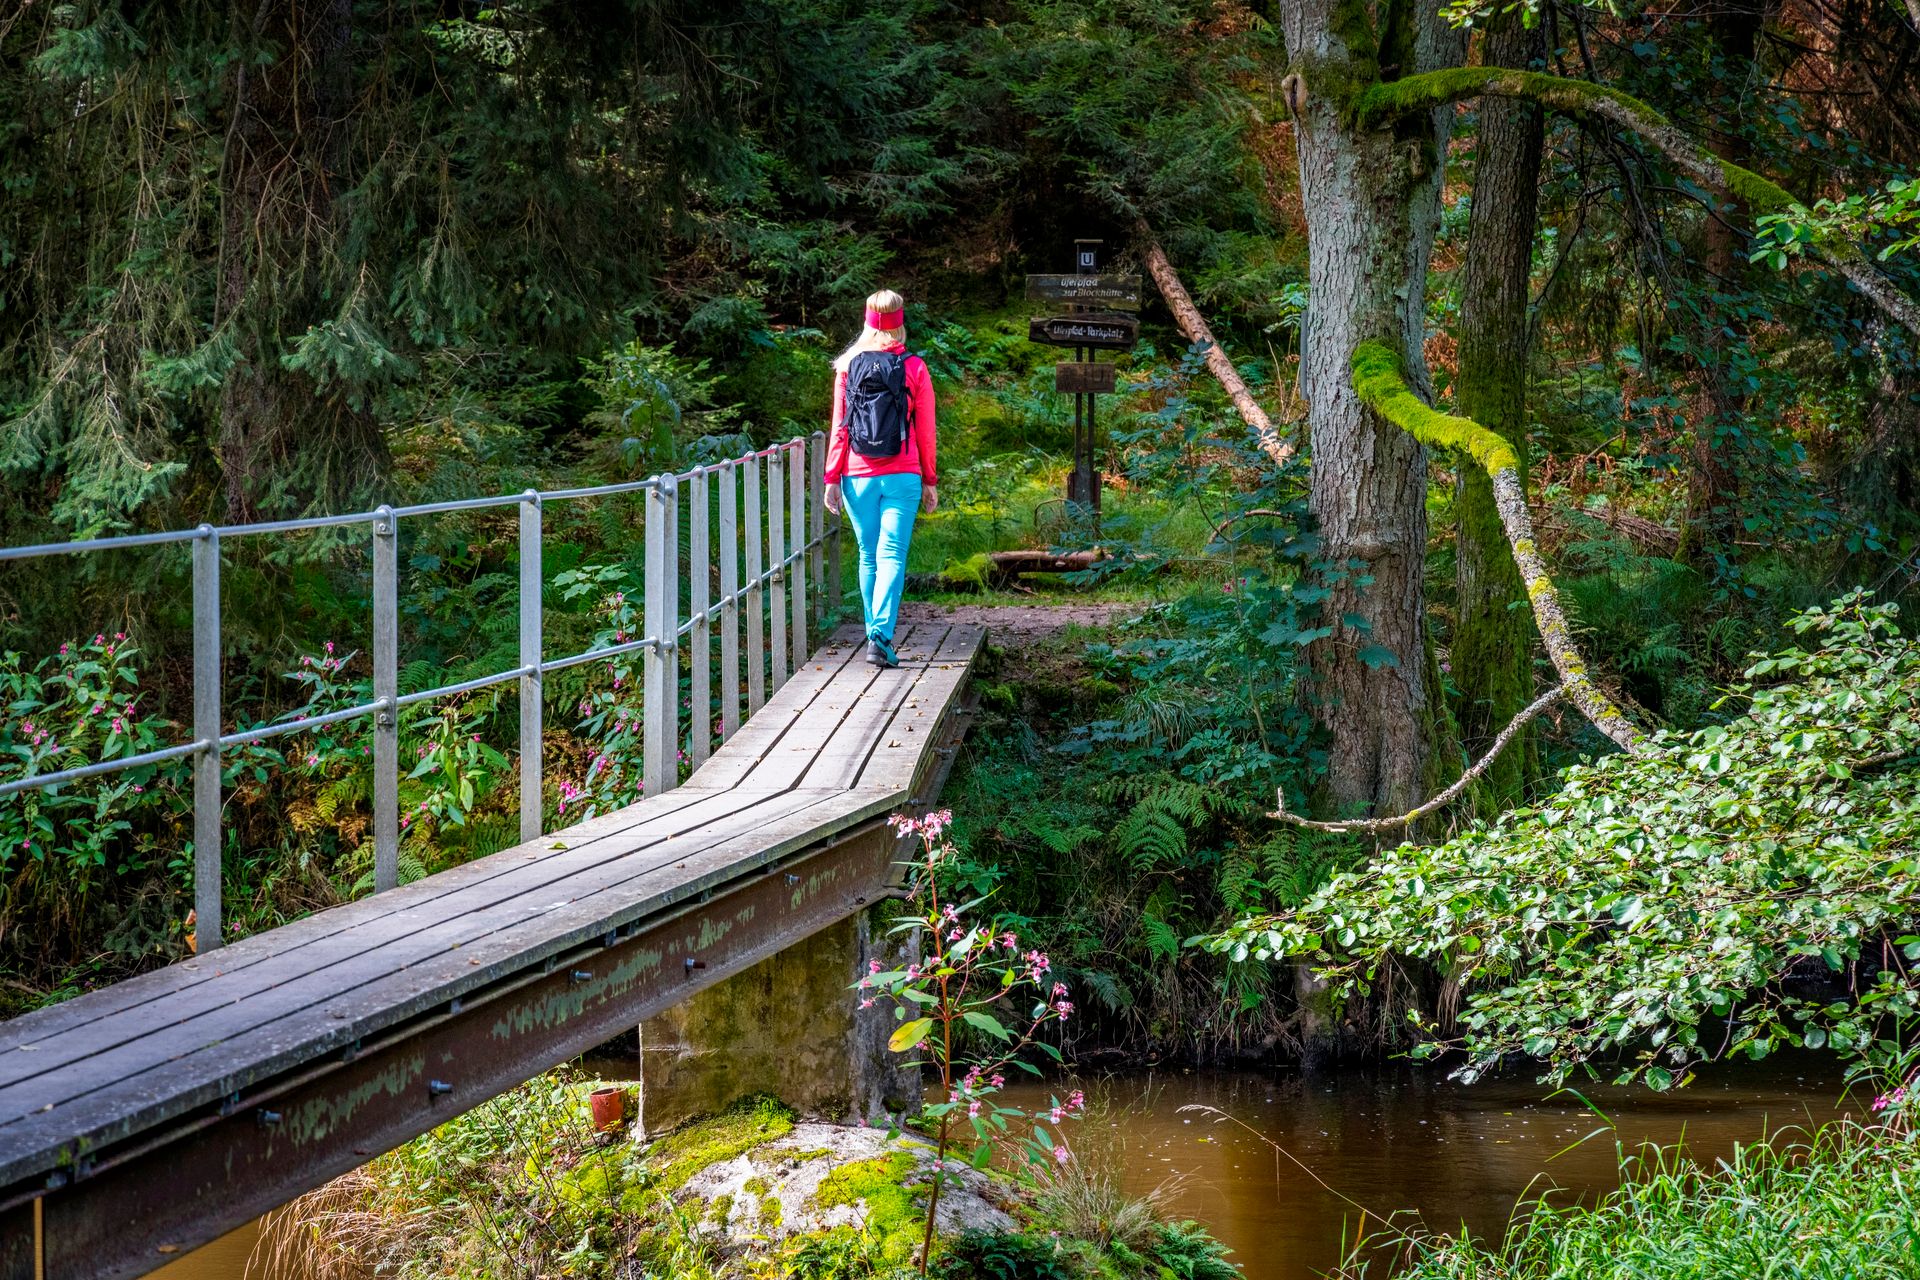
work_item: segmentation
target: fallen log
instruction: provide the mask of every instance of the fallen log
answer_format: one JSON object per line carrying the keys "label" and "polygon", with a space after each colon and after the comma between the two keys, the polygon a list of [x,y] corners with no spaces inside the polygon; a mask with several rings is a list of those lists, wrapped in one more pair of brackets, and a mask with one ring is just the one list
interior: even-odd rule
{"label": "fallen log", "polygon": [[1240,416],[1254,432],[1262,448],[1276,464],[1284,465],[1297,453],[1294,445],[1285,439],[1245,383],[1201,315],[1147,223],[1143,220],[1136,223],[1136,230],[1145,246],[1145,263],[1183,334],[1191,343],[1205,347],[1204,361],[1230,398]]}

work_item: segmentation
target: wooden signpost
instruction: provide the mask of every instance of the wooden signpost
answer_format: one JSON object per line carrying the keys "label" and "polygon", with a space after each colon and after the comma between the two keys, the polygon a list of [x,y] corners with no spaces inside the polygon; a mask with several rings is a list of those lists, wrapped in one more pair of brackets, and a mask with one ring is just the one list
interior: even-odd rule
{"label": "wooden signpost", "polygon": [[1126,316],[1061,316],[1029,319],[1029,341],[1052,345],[1118,350],[1130,350],[1137,341],[1138,321]]}
{"label": "wooden signpost", "polygon": [[1141,308],[1141,281],[1137,275],[1108,275],[1099,273],[1100,240],[1080,240],[1075,242],[1075,273],[1068,275],[1038,274],[1026,277],[1027,299],[1058,304],[1065,314],[1032,317],[1029,326],[1029,339],[1036,343],[1074,349],[1076,359],[1056,365],[1055,390],[1074,396],[1074,448],[1067,494],[1068,504],[1084,508],[1097,531],[1100,507],[1101,478],[1094,466],[1096,396],[1116,390],[1115,367],[1089,358],[1095,350],[1130,350],[1137,342],[1139,322],[1133,314]]}
{"label": "wooden signpost", "polygon": [[1026,298],[1035,301],[1047,301],[1120,310],[1138,311],[1141,305],[1141,281],[1138,275],[1043,275],[1026,276]]}

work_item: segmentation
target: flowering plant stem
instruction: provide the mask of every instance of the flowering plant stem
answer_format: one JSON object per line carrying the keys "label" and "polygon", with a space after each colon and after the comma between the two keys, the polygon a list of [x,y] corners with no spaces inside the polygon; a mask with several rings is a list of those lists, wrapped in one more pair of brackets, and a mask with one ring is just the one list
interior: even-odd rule
{"label": "flowering plant stem", "polygon": [[[966,1166],[983,1170],[992,1162],[995,1140],[1006,1140],[1016,1122],[1020,1127],[1012,1139],[1031,1165],[1064,1164],[1072,1157],[1068,1146],[1050,1127],[1084,1114],[1084,1096],[1076,1089],[1065,1102],[1053,1097],[1045,1110],[1032,1111],[994,1103],[1010,1068],[1040,1073],[1023,1055],[1033,1047],[1060,1061],[1059,1049],[1038,1036],[1046,1023],[1063,1021],[1073,1012],[1066,985],[1051,978],[1049,957],[1037,950],[1021,951],[1018,936],[998,918],[969,919],[986,901],[942,902],[938,871],[956,852],[945,836],[952,814],[942,810],[919,820],[898,815],[889,821],[904,836],[920,840],[910,890],[914,910],[892,928],[894,933],[920,932],[932,954],[902,970],[885,971],[877,959],[858,983],[863,1009],[883,996],[892,998],[899,1024],[888,1043],[894,1052],[926,1054],[912,1065],[931,1066],[938,1077],[938,1098],[922,1104],[921,1123],[935,1135],[935,1155],[926,1206],[919,1272],[927,1275],[941,1191]],[[965,1063],[958,1059],[972,1041],[987,1051]],[[1023,1014],[1009,1015],[1030,997],[1033,1003]],[[965,1158],[949,1154],[964,1143],[969,1146]]]}

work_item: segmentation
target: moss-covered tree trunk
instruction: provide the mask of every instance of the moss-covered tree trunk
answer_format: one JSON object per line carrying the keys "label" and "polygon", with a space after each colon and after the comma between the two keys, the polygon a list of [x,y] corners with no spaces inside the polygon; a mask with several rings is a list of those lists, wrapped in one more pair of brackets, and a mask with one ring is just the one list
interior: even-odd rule
{"label": "moss-covered tree trunk", "polygon": [[1296,119],[1298,161],[1309,237],[1310,298],[1300,368],[1313,456],[1310,504],[1334,572],[1325,615],[1333,633],[1308,648],[1309,697],[1332,742],[1322,804],[1341,815],[1409,809],[1432,782],[1442,708],[1428,677],[1423,585],[1427,467],[1422,445],[1363,406],[1350,381],[1349,360],[1356,345],[1373,338],[1409,353],[1409,373],[1424,390],[1424,284],[1440,207],[1440,187],[1450,112],[1422,111],[1377,128],[1356,124],[1353,107],[1359,93],[1381,82],[1458,63],[1462,42],[1430,5],[1388,5],[1375,12],[1357,0],[1298,0],[1282,9]]}
{"label": "moss-covered tree trunk", "polygon": [[[1455,398],[1459,413],[1504,437],[1514,449],[1523,482],[1526,473],[1525,388],[1530,346],[1529,279],[1544,131],[1542,111],[1532,102],[1485,100],[1480,107],[1472,208],[1459,323],[1459,367]],[[1535,623],[1525,603],[1526,593],[1496,508],[1491,479],[1479,466],[1462,466],[1456,489],[1456,618],[1450,653],[1453,680],[1461,695],[1457,718],[1468,755],[1479,758],[1501,730],[1535,695],[1533,665]],[[1539,766],[1533,731],[1525,730],[1489,767],[1480,784],[1492,809],[1505,809],[1520,799]],[[1529,32],[1517,11],[1495,19],[1480,49],[1486,65],[1528,67],[1541,47],[1539,27]]]}

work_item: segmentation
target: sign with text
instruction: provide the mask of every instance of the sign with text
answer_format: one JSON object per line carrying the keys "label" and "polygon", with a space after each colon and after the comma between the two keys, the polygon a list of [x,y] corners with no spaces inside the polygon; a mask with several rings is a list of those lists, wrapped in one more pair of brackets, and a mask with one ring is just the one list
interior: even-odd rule
{"label": "sign with text", "polygon": [[1139,321],[1128,316],[1085,317],[1081,316],[1032,317],[1029,327],[1029,341],[1047,345],[1122,350],[1132,349],[1137,340]]}
{"label": "sign with text", "polygon": [[1065,275],[1040,274],[1026,276],[1026,297],[1030,300],[1089,305],[1108,309],[1139,310],[1141,305],[1141,279],[1136,275],[1077,274]]}
{"label": "sign with text", "polygon": [[1110,363],[1088,362],[1061,362],[1055,366],[1055,388],[1057,392],[1077,394],[1112,394],[1116,388],[1116,366]]}

